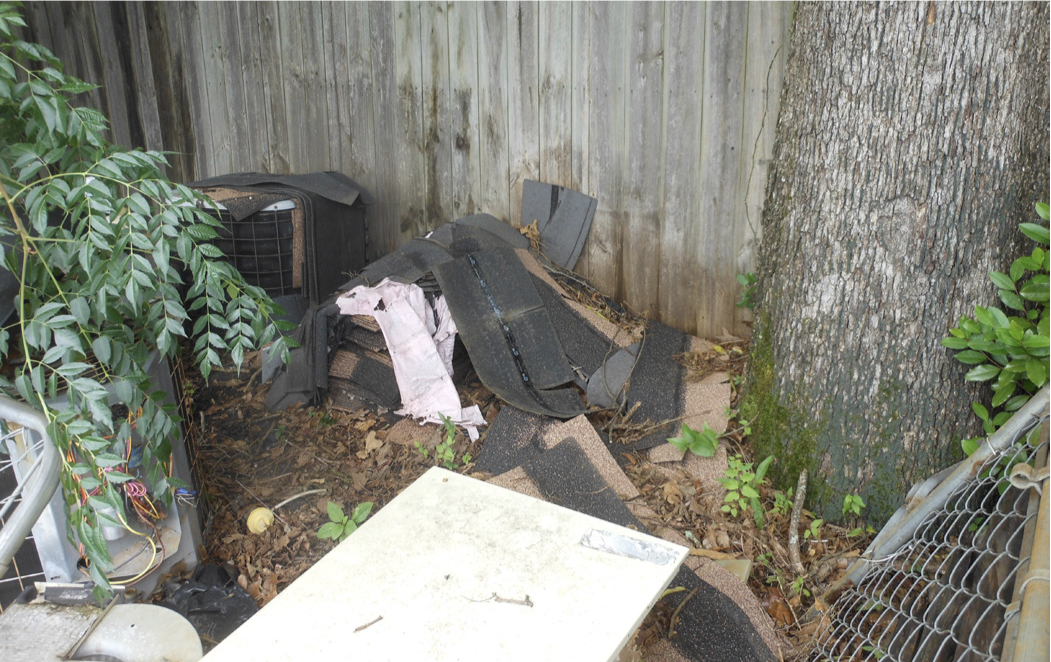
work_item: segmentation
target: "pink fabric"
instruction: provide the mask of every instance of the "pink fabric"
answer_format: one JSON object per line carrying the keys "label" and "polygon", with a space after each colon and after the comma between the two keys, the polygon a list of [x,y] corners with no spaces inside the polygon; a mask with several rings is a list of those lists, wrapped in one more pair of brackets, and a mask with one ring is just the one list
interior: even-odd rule
{"label": "pink fabric", "polygon": [[[462,409],[458,393],[452,381],[452,352],[457,330],[443,296],[436,300],[434,309],[428,304],[421,289],[413,284],[402,284],[385,279],[374,287],[360,286],[338,298],[336,302],[343,315],[368,315],[375,318],[383,333],[393,365],[402,401],[402,408],[395,413],[427,422],[440,423],[439,412],[465,429],[472,440],[478,439],[477,427],[487,424],[477,405]],[[434,310],[438,314],[438,326],[434,324]]]}

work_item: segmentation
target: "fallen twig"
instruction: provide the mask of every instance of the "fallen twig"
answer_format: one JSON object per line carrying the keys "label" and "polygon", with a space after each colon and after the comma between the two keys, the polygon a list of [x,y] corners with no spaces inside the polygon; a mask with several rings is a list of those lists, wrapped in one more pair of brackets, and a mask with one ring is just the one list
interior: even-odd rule
{"label": "fallen twig", "polygon": [[358,632],[363,630],[378,622],[383,619],[382,614],[375,619],[354,629],[353,632]]}
{"label": "fallen twig", "polygon": [[500,597],[495,591],[487,599],[477,600],[465,598],[472,602],[486,602],[491,600],[497,602],[521,605],[529,607],[533,607],[535,605],[527,594],[524,600],[513,599]]}
{"label": "fallen twig", "polygon": [[301,492],[282,501],[273,507],[271,510],[275,510],[295,500],[308,495],[326,493],[327,489],[321,488],[323,489],[306,490],[308,491]]}
{"label": "fallen twig", "polygon": [[695,596],[699,589],[700,588],[694,588],[683,600],[676,608],[673,612],[670,621],[668,638],[672,639],[675,633],[675,627],[678,621],[679,615],[684,606]]}
{"label": "fallen twig", "polygon": [[805,468],[800,474],[797,485],[793,508],[790,520],[788,546],[789,544],[789,556],[792,569],[798,576],[806,573],[801,561],[799,545],[799,525],[806,493],[808,473]]}

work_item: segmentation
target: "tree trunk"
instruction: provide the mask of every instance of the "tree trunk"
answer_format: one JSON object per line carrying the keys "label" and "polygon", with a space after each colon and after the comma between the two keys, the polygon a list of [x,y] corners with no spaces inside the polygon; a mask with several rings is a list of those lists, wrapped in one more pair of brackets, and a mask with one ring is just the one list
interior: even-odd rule
{"label": "tree trunk", "polygon": [[1048,199],[1048,4],[932,4],[801,4],[797,10],[764,209],[752,373],[742,415],[755,421],[757,458],[777,455],[775,480],[787,488],[805,467],[811,474],[811,505],[827,517],[839,519],[844,494],[861,494],[869,506],[862,516],[881,524],[903,501],[909,486],[962,457],[958,441],[981,431],[969,405],[980,393],[963,381],[964,369],[939,342],[964,313],[973,314],[973,306],[999,303],[987,272],[1006,268],[1031,243],[1016,229],[1019,222],[1037,220],[1032,204]]}

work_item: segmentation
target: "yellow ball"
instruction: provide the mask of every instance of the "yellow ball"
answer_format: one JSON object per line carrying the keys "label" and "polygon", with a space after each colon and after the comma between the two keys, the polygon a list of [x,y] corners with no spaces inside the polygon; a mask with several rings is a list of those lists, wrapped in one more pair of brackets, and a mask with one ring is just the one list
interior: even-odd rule
{"label": "yellow ball", "polygon": [[259,534],[265,531],[274,521],[274,515],[272,511],[265,507],[258,507],[249,514],[247,519],[247,523],[249,531],[254,534]]}

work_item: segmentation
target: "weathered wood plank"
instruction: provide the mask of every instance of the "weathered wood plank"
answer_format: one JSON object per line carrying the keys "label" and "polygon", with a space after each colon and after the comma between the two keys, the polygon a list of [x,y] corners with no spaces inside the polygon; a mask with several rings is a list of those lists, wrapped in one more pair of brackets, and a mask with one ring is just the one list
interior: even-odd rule
{"label": "weathered wood plank", "polygon": [[648,317],[657,316],[658,266],[662,259],[660,251],[660,189],[662,179],[660,169],[662,135],[660,119],[662,115],[664,5],[660,3],[631,3],[630,36],[625,43],[630,54],[628,80],[626,136],[627,154],[623,201],[626,226],[622,229],[625,247],[621,257],[621,268],[625,275],[623,282],[624,301],[632,308]]}
{"label": "weathered wood plank", "polygon": [[589,79],[588,57],[591,39],[592,12],[589,3],[574,2],[572,6],[572,27],[570,56],[571,60],[571,97],[572,167],[572,188],[590,194],[589,165],[588,161],[590,140],[588,119],[591,111],[591,97]]}
{"label": "weathered wood plank", "polygon": [[367,38],[371,50],[370,69],[372,84],[373,132],[375,144],[375,154],[369,168],[375,175],[375,184],[370,190],[377,202],[370,211],[369,233],[370,257],[388,253],[400,244],[400,218],[396,212],[397,179],[398,175],[394,148],[397,138],[394,114],[398,104],[398,84],[395,78],[394,54],[395,50],[395,9],[392,3],[369,3],[367,12],[369,24]]}
{"label": "weathered wood plank", "polygon": [[540,45],[538,70],[539,90],[538,98],[539,179],[544,182],[573,187],[572,90],[573,4],[563,2],[544,2],[539,5],[538,36]]}
{"label": "weathered wood plank", "polygon": [[[293,146],[293,172],[308,172],[327,169],[329,162],[329,143],[327,109],[327,90],[321,4],[317,2],[288,3],[295,7],[289,14],[293,18],[289,35],[290,48],[294,50],[291,73],[295,95],[291,99],[286,86],[286,108],[290,124],[290,139],[293,134],[291,124],[294,120],[297,127],[294,135],[300,144]],[[282,42],[285,42],[285,31],[282,23]]]}
{"label": "weathered wood plank", "polygon": [[258,37],[260,45],[260,54],[263,94],[268,103],[264,105],[268,138],[266,152],[268,172],[287,175],[292,172],[288,120],[286,109],[284,61],[279,25],[278,2],[263,2],[258,5]]}
{"label": "weathered wood plank", "polygon": [[240,34],[237,3],[213,3],[218,5],[219,44],[217,50],[222,63],[222,77],[218,77],[219,72],[214,72],[225,91],[227,102],[226,107],[229,138],[228,156],[231,171],[236,172],[250,171],[256,162],[253,156],[254,146],[259,139],[249,118],[245,86],[245,75],[246,63],[250,58],[244,51],[253,47],[242,42]]}
{"label": "weathered wood plank", "polygon": [[537,32],[538,2],[510,2],[507,7],[508,53],[508,70],[507,92],[509,103],[508,137],[510,189],[510,217],[514,223],[519,221],[521,210],[522,189],[525,179],[539,179],[539,120],[538,37]]}
{"label": "weathered wood plank", "polygon": [[328,161],[324,166],[315,166],[319,170],[341,170],[343,166],[343,132],[339,126],[339,93],[344,82],[340,80],[337,73],[340,61],[346,62],[347,27],[346,6],[342,0],[331,2],[322,2],[320,7],[314,7],[311,16],[316,16],[321,23],[314,28],[321,31],[316,34],[320,39],[312,51],[308,45],[307,56],[323,60],[321,84],[325,90],[325,96],[316,99],[319,106],[324,100],[327,137],[325,151]]}
{"label": "weathered wood plank", "polygon": [[[791,5],[767,3],[753,3],[748,5],[748,12],[744,93],[742,108],[742,137],[738,148],[741,152],[738,205],[735,211],[735,272],[742,274],[754,271],[761,234],[760,216],[764,197],[770,156],[772,152],[784,70],[784,52],[787,47],[787,26],[791,12]],[[747,308],[735,308],[734,332],[743,335],[748,333],[748,325],[752,320],[751,310]]]}
{"label": "weathered wood plank", "polygon": [[696,247],[696,268],[700,275],[697,295],[700,303],[695,322],[696,334],[704,336],[716,335],[734,319],[737,288],[733,250],[735,233],[733,223],[725,220],[733,218],[738,193],[737,176],[741,154],[740,146],[742,89],[744,74],[744,54],[740,44],[744,43],[748,6],[743,3],[712,3],[707,7],[703,77],[703,114],[702,119],[700,189],[701,193],[700,234]]}
{"label": "weathered wood plank", "polygon": [[473,3],[452,2],[448,4],[449,65],[450,115],[452,211],[454,219],[481,211],[478,206],[480,201],[479,154],[480,143],[478,94],[480,62],[478,58],[479,40],[479,7]]}
{"label": "weathered wood plank", "polygon": [[198,4],[200,45],[203,61],[202,75],[197,81],[197,85],[203,87],[206,102],[204,119],[208,124],[208,130],[211,137],[210,157],[214,176],[235,172],[233,154],[234,146],[240,139],[230,115],[231,103],[228,96],[229,82],[226,73],[226,48],[223,42],[223,37],[219,3],[203,2]]}
{"label": "weathered wood plank", "polygon": [[423,154],[424,142],[422,112],[422,55],[420,47],[422,42],[420,8],[417,3],[398,1],[395,5],[394,28],[394,79],[397,85],[394,103],[388,110],[395,125],[393,148],[395,165],[393,208],[398,219],[401,243],[424,233],[428,226],[425,207],[425,179]]}
{"label": "weathered wood plank", "polygon": [[338,117],[342,154],[341,164],[342,170],[371,191],[377,188],[378,180],[374,164],[376,151],[374,126],[373,87],[371,60],[373,54],[369,7],[363,3],[345,3],[344,28],[347,41],[343,45],[334,44],[337,55],[335,75],[338,85],[339,113]]}
{"label": "weathered wood plank", "polygon": [[154,75],[154,85],[157,95],[157,106],[164,147],[170,152],[168,174],[173,180],[187,182],[196,179],[194,154],[196,142],[193,113],[191,109],[186,70],[187,59],[184,55],[181,33],[181,21],[171,19],[178,16],[177,9],[167,3],[149,3],[144,6],[150,59]]}
{"label": "weathered wood plank", "polygon": [[195,151],[193,155],[196,178],[203,178],[219,174],[216,169],[215,156],[215,139],[213,141],[211,116],[207,88],[207,73],[203,45],[201,38],[202,28],[197,2],[172,3],[173,7],[168,15],[170,21],[178,21],[180,25],[179,31],[188,84],[189,98],[196,138]]}
{"label": "weathered wood plank", "polygon": [[165,150],[161,126],[157,90],[155,84],[143,2],[130,2],[122,5],[126,12],[132,67],[132,74],[128,83],[136,92],[140,122],[143,138],[143,148],[160,151]]}
{"label": "weathered wood plank", "polygon": [[623,301],[621,258],[622,232],[626,221],[623,184],[626,153],[627,50],[624,46],[630,10],[628,3],[593,4],[592,31],[587,62],[591,97],[591,111],[589,119],[590,151],[590,189],[598,200],[596,213],[585,249],[587,270],[585,274],[601,291]]}
{"label": "weathered wood plank", "polygon": [[[277,2],[277,12],[280,23],[279,35],[282,69],[282,78],[288,141],[289,169],[293,172],[305,172],[304,167],[311,157],[308,151],[309,134],[319,128],[308,123],[307,116],[307,106],[314,102],[308,102],[306,78],[303,49],[308,36],[304,23],[303,3]],[[309,36],[313,41],[313,34]]]}
{"label": "weathered wood plank", "polygon": [[268,101],[265,94],[263,65],[261,55],[262,48],[269,48],[270,44],[263,44],[259,36],[260,4],[252,2],[231,3],[237,12],[227,20],[235,21],[240,48],[241,59],[240,63],[247,135],[245,143],[242,147],[243,157],[239,162],[244,170],[263,172],[269,169],[269,160],[267,150],[271,128],[266,119]]}
{"label": "weathered wood plank", "polygon": [[429,230],[454,219],[452,177],[452,151],[453,133],[449,83],[450,46],[445,2],[428,2],[420,4],[420,52],[422,68],[422,99],[423,144],[422,148],[425,182],[425,229]]}
{"label": "weathered wood plank", "polygon": [[480,190],[479,199],[480,210],[489,213],[510,223],[512,218],[509,193],[508,119],[507,71],[508,59],[507,21],[507,5],[501,2],[486,2],[475,5],[479,13],[480,31],[478,45],[478,71],[479,141],[478,145]]}
{"label": "weathered wood plank", "polygon": [[695,178],[700,170],[701,93],[700,76],[705,40],[704,26],[707,3],[665,3],[665,80],[677,81],[675,85],[666,85],[664,90],[663,113],[664,131],[662,171],[664,175],[660,236],[660,259],[658,267],[659,290],[657,300],[661,322],[677,328],[688,328],[696,318],[697,305],[700,298],[697,266],[694,260],[701,195]]}
{"label": "weathered wood plank", "polygon": [[[572,129],[572,188],[594,196],[590,176],[590,132],[591,98],[589,56],[591,45],[593,14],[590,3],[572,3],[572,45],[571,49],[572,65],[571,119]],[[587,275],[590,271],[589,262],[590,254],[585,246],[575,269],[579,273]]]}

